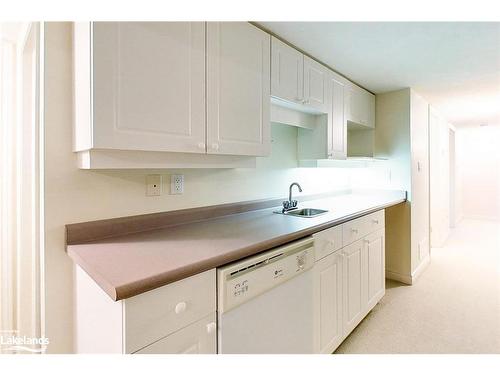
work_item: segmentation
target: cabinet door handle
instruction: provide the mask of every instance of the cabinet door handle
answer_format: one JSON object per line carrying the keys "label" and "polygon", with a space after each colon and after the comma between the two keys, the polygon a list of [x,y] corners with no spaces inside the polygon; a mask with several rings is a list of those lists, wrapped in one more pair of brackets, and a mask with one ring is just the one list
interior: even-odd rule
{"label": "cabinet door handle", "polygon": [[214,332],[215,332],[216,328],[216,324],[215,322],[211,322],[206,325],[207,333],[210,334]]}
{"label": "cabinet door handle", "polygon": [[351,232],[354,233],[358,234],[356,233],[358,233],[358,229],[354,228],[351,228]]}
{"label": "cabinet door handle", "polygon": [[363,241],[364,243],[368,243],[371,242],[367,239],[364,239]]}
{"label": "cabinet door handle", "polygon": [[187,306],[186,302],[179,302],[175,307],[175,312],[176,314],[180,314],[186,311],[187,307]]}
{"label": "cabinet door handle", "polygon": [[335,241],[333,240],[328,240],[328,244],[331,246],[335,246]]}
{"label": "cabinet door handle", "polygon": [[375,224],[379,224],[379,220],[374,219],[371,221]]}

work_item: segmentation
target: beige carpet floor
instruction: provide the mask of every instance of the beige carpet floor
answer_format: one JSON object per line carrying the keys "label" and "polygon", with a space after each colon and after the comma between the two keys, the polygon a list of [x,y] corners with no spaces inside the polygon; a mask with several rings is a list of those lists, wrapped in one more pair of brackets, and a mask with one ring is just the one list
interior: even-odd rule
{"label": "beige carpet floor", "polygon": [[341,345],[335,353],[500,353],[500,223],[475,220],[463,220],[451,233],[444,247],[432,249],[430,265],[413,286],[408,286],[387,279],[386,294],[382,300]]}

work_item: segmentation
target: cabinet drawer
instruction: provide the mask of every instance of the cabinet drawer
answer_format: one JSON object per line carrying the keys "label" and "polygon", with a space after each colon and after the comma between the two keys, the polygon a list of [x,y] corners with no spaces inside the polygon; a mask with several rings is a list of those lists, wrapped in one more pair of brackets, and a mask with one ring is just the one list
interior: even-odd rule
{"label": "cabinet drawer", "polygon": [[313,236],[314,242],[315,259],[317,261],[334,252],[339,249],[343,246],[342,237],[342,224],[322,231],[314,234]]}
{"label": "cabinet drawer", "polygon": [[216,354],[216,317],[214,312],[200,320],[167,336],[152,344],[136,352],[135,354]]}
{"label": "cabinet drawer", "polygon": [[214,269],[139,295],[124,301],[124,319],[125,353],[132,353],[204,317],[216,310],[216,301],[215,286],[216,282]]}
{"label": "cabinet drawer", "polygon": [[385,227],[385,211],[381,210],[366,216],[367,222],[367,226],[368,230],[367,234],[370,233],[374,232]]}
{"label": "cabinet drawer", "polygon": [[373,232],[384,227],[384,210],[382,210],[359,218],[348,222],[343,224],[343,233],[342,237],[343,241],[343,246],[345,246],[356,241],[360,239],[368,234]]}

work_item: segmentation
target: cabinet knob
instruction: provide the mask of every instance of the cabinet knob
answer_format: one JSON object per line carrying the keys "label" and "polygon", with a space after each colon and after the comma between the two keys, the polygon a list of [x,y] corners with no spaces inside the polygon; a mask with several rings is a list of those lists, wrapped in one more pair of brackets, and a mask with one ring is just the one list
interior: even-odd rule
{"label": "cabinet knob", "polygon": [[203,149],[204,150],[206,146],[204,142],[199,142],[198,144],[198,148],[201,149]]}
{"label": "cabinet knob", "polygon": [[306,99],[301,102],[304,104],[309,104],[309,100],[307,99]]}
{"label": "cabinet knob", "polygon": [[219,148],[219,144],[217,143],[213,143],[211,146],[213,150],[217,151]]}
{"label": "cabinet knob", "polygon": [[176,314],[180,314],[186,311],[187,306],[186,302],[179,302],[175,307],[175,312]]}
{"label": "cabinet knob", "polygon": [[354,233],[358,233],[358,229],[354,228],[351,228],[351,232]]}
{"label": "cabinet knob", "polygon": [[335,246],[335,241],[333,240],[329,240],[328,243],[330,246]]}
{"label": "cabinet knob", "polygon": [[379,220],[374,219],[371,221],[375,224],[379,224]]}
{"label": "cabinet knob", "polygon": [[216,328],[216,323],[214,322],[212,322],[206,325],[208,335],[209,334],[210,334],[214,332],[215,332]]}

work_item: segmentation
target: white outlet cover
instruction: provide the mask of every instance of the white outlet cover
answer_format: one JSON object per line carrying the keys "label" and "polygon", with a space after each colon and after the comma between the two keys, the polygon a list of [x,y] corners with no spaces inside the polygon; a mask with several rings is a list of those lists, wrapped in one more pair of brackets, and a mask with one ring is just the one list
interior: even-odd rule
{"label": "white outlet cover", "polygon": [[149,196],[160,196],[161,194],[162,184],[161,179],[161,175],[147,175],[146,178],[146,195]]}
{"label": "white outlet cover", "polygon": [[170,182],[170,194],[183,194],[184,188],[184,175],[171,175]]}

